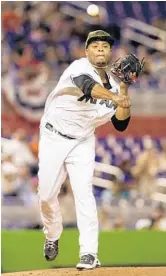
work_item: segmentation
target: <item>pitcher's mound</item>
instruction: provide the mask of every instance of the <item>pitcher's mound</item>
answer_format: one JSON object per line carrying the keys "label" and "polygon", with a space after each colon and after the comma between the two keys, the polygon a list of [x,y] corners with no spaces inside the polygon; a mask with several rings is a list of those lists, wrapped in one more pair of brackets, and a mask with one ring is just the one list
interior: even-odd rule
{"label": "pitcher's mound", "polygon": [[93,270],[85,271],[78,271],[74,268],[68,268],[54,269],[35,271],[17,272],[9,273],[5,273],[1,275],[8,276],[58,276],[166,276],[166,267],[105,267],[103,268],[98,268]]}

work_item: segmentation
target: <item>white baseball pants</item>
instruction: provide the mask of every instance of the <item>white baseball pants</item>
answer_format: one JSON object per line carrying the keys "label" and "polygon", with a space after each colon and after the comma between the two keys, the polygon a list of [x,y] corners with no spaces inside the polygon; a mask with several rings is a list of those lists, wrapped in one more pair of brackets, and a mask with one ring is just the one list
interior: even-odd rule
{"label": "white baseball pants", "polygon": [[39,145],[39,192],[38,190],[41,215],[44,227],[44,233],[47,239],[54,241],[60,238],[63,229],[62,224],[62,220],[58,198],[61,186],[66,178],[67,172],[69,175],[70,181],[74,196],[77,219],[77,223],[79,231],[79,235],[80,255],[87,253],[97,254],[98,248],[98,222],[95,198],[94,197],[92,191],[92,180],[94,169],[95,147],[95,139],[94,135],[81,142],[74,139],[71,140],[63,137],[49,130],[43,126],[41,129],[41,135]]}

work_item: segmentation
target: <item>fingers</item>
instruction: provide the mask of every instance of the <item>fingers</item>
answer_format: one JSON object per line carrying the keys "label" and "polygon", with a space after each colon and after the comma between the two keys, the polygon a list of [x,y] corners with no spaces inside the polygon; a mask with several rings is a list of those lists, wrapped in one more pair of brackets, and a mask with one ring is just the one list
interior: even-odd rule
{"label": "fingers", "polygon": [[124,108],[129,108],[131,105],[131,100],[129,99],[125,99],[124,104]]}
{"label": "fingers", "polygon": [[129,108],[131,105],[131,100],[129,96],[124,96],[120,97],[118,102],[117,103],[120,107],[125,108]]}
{"label": "fingers", "polygon": [[122,103],[122,107],[120,104],[121,107],[126,108],[128,108],[132,105],[126,100]]}
{"label": "fingers", "polygon": [[130,78],[134,84],[137,80],[136,73],[136,72],[132,73],[130,73]]}
{"label": "fingers", "polygon": [[119,96],[115,95],[113,101],[119,106],[123,108],[129,108],[131,105],[131,100],[129,96],[128,95],[126,96],[120,96],[122,95]]}
{"label": "fingers", "polygon": [[131,105],[131,100],[129,96],[127,96],[125,100],[125,104],[124,104],[126,108],[129,108]]}

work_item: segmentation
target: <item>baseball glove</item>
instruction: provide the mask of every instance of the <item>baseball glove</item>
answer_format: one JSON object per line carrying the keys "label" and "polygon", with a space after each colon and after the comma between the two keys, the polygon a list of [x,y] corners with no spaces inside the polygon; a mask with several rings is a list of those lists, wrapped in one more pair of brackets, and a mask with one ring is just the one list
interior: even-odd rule
{"label": "baseball glove", "polygon": [[111,71],[119,80],[125,82],[123,83],[132,84],[136,81],[141,72],[143,72],[144,63],[144,57],[141,61],[133,54],[129,54],[131,55],[126,55],[126,57],[119,59],[113,64],[112,63]]}

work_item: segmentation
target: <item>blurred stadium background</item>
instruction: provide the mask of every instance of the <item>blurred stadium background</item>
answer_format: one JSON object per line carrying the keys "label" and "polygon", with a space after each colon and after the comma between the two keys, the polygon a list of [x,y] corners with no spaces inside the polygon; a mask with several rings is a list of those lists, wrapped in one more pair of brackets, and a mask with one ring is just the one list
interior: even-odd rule
{"label": "blurred stadium background", "polygon": [[[166,230],[166,88],[166,2],[146,1],[141,2],[137,1],[128,2],[124,1],[68,2],[33,1],[29,2],[17,1],[1,1],[2,15],[2,93],[1,97],[2,117],[2,229],[42,229],[36,193],[38,182],[37,174],[38,168],[39,121],[42,114],[46,98],[56,84],[60,76],[67,66],[74,60],[84,56],[84,44],[89,30],[104,29],[113,35],[116,40],[111,62],[132,52],[140,58],[145,57],[146,62],[144,73],[136,84],[130,88],[130,92],[133,104],[132,109],[132,118],[129,128],[123,133],[119,133],[109,124],[103,126],[96,131],[96,166],[94,180],[94,192],[97,202],[100,224],[100,230],[135,229],[151,229]],[[64,227],[76,228],[76,219],[72,194],[68,179],[63,185],[59,196],[63,217]],[[91,16],[87,14],[87,8],[92,3],[99,6],[99,15]]]}

